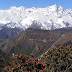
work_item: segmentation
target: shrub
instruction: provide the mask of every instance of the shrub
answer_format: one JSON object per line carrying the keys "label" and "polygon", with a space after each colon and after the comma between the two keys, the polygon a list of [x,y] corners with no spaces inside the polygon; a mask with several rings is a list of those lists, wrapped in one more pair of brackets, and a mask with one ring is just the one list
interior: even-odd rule
{"label": "shrub", "polygon": [[49,49],[47,53],[43,54],[40,58],[34,58],[34,56],[32,55],[25,55],[27,54],[23,55],[21,54],[19,55],[17,54],[13,56],[14,60],[12,63],[12,66],[7,66],[4,68],[6,72],[72,72],[72,49],[70,45],[68,46],[64,46],[66,47],[60,46],[57,48],[56,47]]}
{"label": "shrub", "polygon": [[6,72],[41,72],[46,69],[47,68],[45,68],[47,64],[43,63],[38,61],[38,58],[34,58],[33,55],[24,55],[20,54],[18,57],[18,54],[17,54],[12,57],[15,59],[12,63],[12,66],[6,66],[5,69]]}
{"label": "shrub", "polygon": [[67,46],[64,46],[66,47],[60,46],[57,48],[56,47],[51,49],[49,49],[47,53],[43,54],[43,57],[41,57],[41,61],[46,61],[49,66],[50,64],[50,70],[53,72],[72,72],[72,50],[71,45]]}

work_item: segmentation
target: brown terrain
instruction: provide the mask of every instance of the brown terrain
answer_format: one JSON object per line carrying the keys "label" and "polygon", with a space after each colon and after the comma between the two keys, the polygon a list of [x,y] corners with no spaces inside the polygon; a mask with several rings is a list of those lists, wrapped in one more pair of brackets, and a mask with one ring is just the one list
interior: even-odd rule
{"label": "brown terrain", "polygon": [[72,31],[72,28],[64,28],[62,29],[58,29],[51,31],[47,30],[35,29],[28,29],[22,32],[18,35],[17,35],[14,37],[10,39],[8,39],[0,43],[0,49],[5,52],[10,56],[12,56],[12,53],[19,54],[29,54],[33,53],[35,56],[36,57],[40,56],[41,54],[45,52],[52,46],[54,42],[58,40],[60,37],[69,32]]}

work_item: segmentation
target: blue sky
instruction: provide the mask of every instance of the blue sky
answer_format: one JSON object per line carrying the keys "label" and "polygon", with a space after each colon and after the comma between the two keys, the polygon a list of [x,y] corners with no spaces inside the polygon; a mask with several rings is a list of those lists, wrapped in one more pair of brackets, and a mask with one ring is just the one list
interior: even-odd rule
{"label": "blue sky", "polygon": [[0,0],[0,9],[8,9],[13,6],[20,7],[20,6],[24,6],[26,8],[37,7],[41,7],[42,8],[56,4],[58,5],[62,5],[64,8],[65,9],[72,9],[72,0]]}

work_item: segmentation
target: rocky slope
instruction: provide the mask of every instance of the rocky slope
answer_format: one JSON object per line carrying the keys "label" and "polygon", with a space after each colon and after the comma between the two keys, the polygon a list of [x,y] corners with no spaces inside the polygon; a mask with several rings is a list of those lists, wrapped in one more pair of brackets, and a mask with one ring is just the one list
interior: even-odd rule
{"label": "rocky slope", "polygon": [[12,56],[12,53],[18,54],[16,53],[21,54],[28,54],[35,53],[33,54],[37,57],[41,55],[43,53],[49,49],[47,48],[50,48],[53,43],[58,40],[61,36],[62,35],[67,33],[71,31],[72,31],[72,28],[62,28],[64,29],[59,29],[51,31],[47,30],[35,29],[28,29],[22,32],[18,35],[10,39],[8,39],[0,43],[0,49],[3,49],[1,50],[5,52],[9,55]]}
{"label": "rocky slope", "polygon": [[8,65],[10,61],[10,57],[9,59],[8,56],[6,54],[5,52],[4,54],[4,52],[0,50],[0,72],[4,72],[4,67]]}
{"label": "rocky slope", "polygon": [[0,30],[0,41],[10,38],[11,38],[16,35],[17,35],[24,30],[17,28],[5,28],[7,27],[3,28]]}
{"label": "rocky slope", "polygon": [[72,43],[72,32],[70,32],[66,34],[61,36],[53,45],[53,46],[66,45],[71,45]]}

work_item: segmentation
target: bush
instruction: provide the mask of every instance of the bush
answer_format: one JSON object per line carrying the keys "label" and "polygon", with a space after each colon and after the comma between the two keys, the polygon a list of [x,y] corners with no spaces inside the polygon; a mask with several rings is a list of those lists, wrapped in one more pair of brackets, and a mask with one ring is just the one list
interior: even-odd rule
{"label": "bush", "polygon": [[23,55],[21,54],[19,55],[17,54],[13,56],[14,60],[12,63],[12,66],[7,66],[4,68],[6,72],[72,72],[72,50],[71,46],[67,46],[63,47],[64,46],[59,46],[58,48],[54,47],[56,48],[49,49],[47,53],[43,54],[40,58],[34,58],[34,56],[32,55],[25,55],[27,54]]}
{"label": "bush", "polygon": [[67,46],[64,46],[66,47],[60,46],[57,48],[56,47],[48,50],[48,52],[42,56],[41,61],[47,61],[47,62],[50,66],[50,70],[53,72],[72,72],[72,50],[71,45]]}
{"label": "bush", "polygon": [[41,72],[46,69],[47,68],[45,68],[47,64],[43,63],[38,61],[38,58],[34,58],[33,55],[24,55],[24,57],[21,53],[19,57],[18,55],[19,54],[17,54],[12,57],[15,59],[12,63],[12,66],[6,66],[5,69],[6,72]]}

